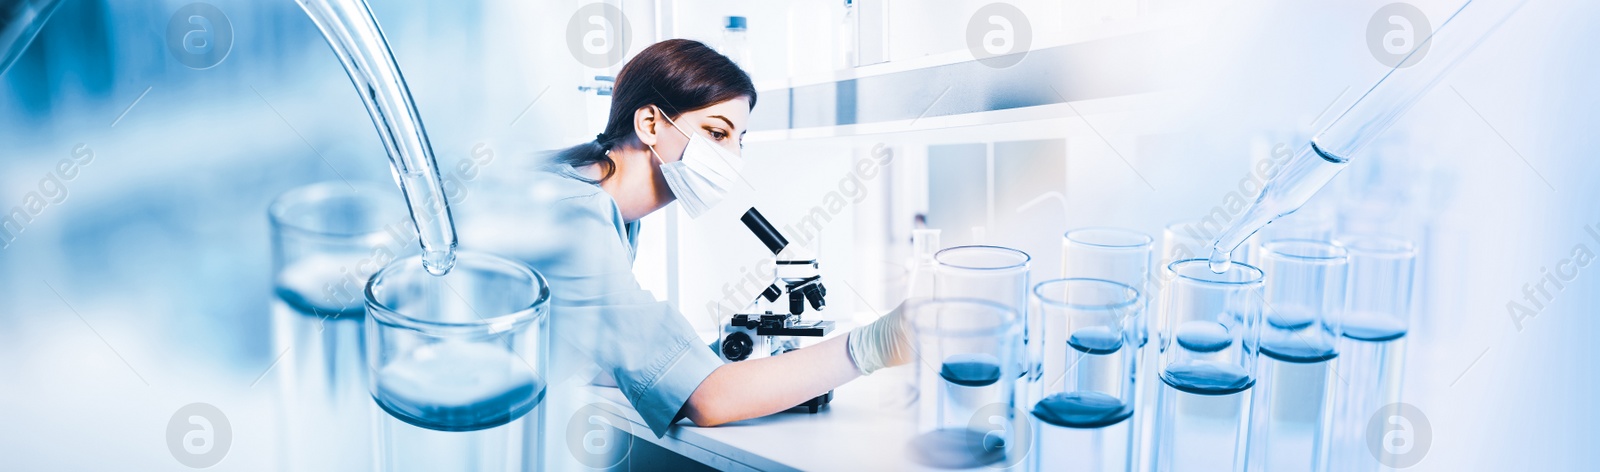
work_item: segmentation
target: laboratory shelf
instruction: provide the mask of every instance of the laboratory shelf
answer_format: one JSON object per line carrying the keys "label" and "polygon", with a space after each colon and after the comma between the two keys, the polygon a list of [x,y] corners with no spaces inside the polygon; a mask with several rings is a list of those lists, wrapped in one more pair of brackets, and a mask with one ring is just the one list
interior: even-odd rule
{"label": "laboratory shelf", "polygon": [[1155,34],[1135,33],[1031,50],[1012,66],[1000,67],[973,58],[952,62],[935,60],[915,61],[903,66],[871,66],[839,73],[834,81],[795,80],[760,92],[760,106],[752,112],[749,141],[768,141],[838,136],[856,136],[938,127],[1014,122],[1071,115],[1063,104],[1092,100],[1111,99],[1157,91],[1160,74],[1154,59]]}

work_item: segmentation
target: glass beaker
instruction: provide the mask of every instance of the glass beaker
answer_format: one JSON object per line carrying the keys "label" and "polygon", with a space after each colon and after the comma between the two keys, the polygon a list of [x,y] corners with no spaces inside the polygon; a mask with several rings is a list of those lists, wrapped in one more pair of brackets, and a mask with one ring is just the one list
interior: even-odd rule
{"label": "glass beaker", "polygon": [[1392,424],[1409,427],[1408,420],[1397,411],[1387,410],[1401,401],[1402,378],[1406,343],[1412,306],[1416,251],[1408,240],[1372,235],[1339,236],[1334,242],[1347,251],[1349,269],[1347,291],[1341,325],[1342,338],[1339,343],[1341,372],[1348,381],[1335,408],[1330,470],[1352,471],[1377,470],[1382,465],[1404,463],[1404,451],[1392,449],[1387,443],[1376,452],[1369,447],[1367,426],[1375,416],[1382,415]]}
{"label": "glass beaker", "polygon": [[1018,460],[1023,452],[1009,452],[1028,443],[1019,433],[1015,409],[1014,379],[1020,374],[1020,364],[1016,358],[1020,351],[1021,321],[1015,309],[987,300],[957,298],[953,299],[923,299],[908,301],[904,309],[913,331],[915,351],[914,362],[919,395],[916,411],[916,434],[908,448],[913,460],[927,466],[946,468],[970,468]]}
{"label": "glass beaker", "polygon": [[[1026,391],[1026,383],[1037,374],[1037,351],[1029,344],[1030,328],[1038,323],[1036,317],[1028,313],[1029,267],[1031,257],[1022,251],[998,246],[957,246],[935,252],[934,297],[939,299],[954,298],[968,298],[991,301],[1015,311],[1021,320],[1022,340],[1016,347],[1020,352],[1013,358],[1020,364],[1018,384],[1014,390]],[[1022,378],[1022,374],[1032,374]]]}
{"label": "glass beaker", "polygon": [[1237,262],[1220,274],[1210,271],[1207,259],[1188,259],[1171,263],[1167,269],[1174,278],[1163,292],[1164,323],[1162,330],[1158,373],[1162,381],[1158,395],[1154,458],[1156,470],[1243,470],[1250,413],[1250,388],[1254,385],[1262,301],[1262,271],[1252,266]]}
{"label": "glass beaker", "polygon": [[273,350],[279,357],[273,373],[283,411],[280,435],[282,470],[363,470],[372,468],[366,381],[362,366],[364,304],[362,292],[368,277],[395,258],[416,253],[415,235],[398,191],[392,186],[358,182],[323,182],[290,189],[274,199],[268,210],[271,233],[274,297],[271,305]]}
{"label": "glass beaker", "polygon": [[1257,248],[1256,260],[1265,274],[1265,301],[1261,339],[1261,355],[1257,386],[1253,388],[1253,421],[1249,434],[1249,470],[1325,470],[1333,404],[1337,401],[1334,390],[1339,356],[1336,344],[1345,297],[1347,270],[1346,250],[1330,243],[1312,240],[1288,239],[1265,242]]}
{"label": "glass beaker", "polygon": [[372,398],[385,413],[374,423],[379,440],[378,468],[382,470],[525,470],[539,467],[543,414],[540,406],[545,394],[549,332],[547,328],[549,289],[543,277],[523,264],[492,255],[460,251],[453,269],[446,276],[433,276],[424,269],[421,258],[414,256],[391,263],[371,278],[365,295],[368,313],[366,359]]}
{"label": "glass beaker", "polygon": [[1125,284],[1101,279],[1074,278],[1053,280],[1038,284],[1033,291],[1041,321],[1038,337],[1043,354],[1040,361],[1042,375],[1035,398],[1041,399],[1031,406],[1032,419],[1040,426],[1034,429],[1035,445],[1032,449],[1032,470],[1130,470],[1134,421],[1130,420],[1136,410],[1137,389],[1134,371],[1138,356],[1136,319],[1144,304],[1139,291]]}

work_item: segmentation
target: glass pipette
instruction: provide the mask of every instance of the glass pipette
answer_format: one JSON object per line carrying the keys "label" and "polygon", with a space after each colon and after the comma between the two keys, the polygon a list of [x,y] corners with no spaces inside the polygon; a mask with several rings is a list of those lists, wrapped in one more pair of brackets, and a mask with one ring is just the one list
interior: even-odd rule
{"label": "glass pipette", "polygon": [[451,215],[428,138],[405,81],[384,37],[365,0],[296,0],[321,31],[341,62],[364,103],[386,149],[397,181],[407,201],[423,249],[422,260],[427,271],[435,275],[445,275],[453,265],[457,242]]}
{"label": "glass pipette", "polygon": [[0,75],[5,72],[27,48],[60,4],[59,0],[24,0],[11,2],[7,5],[0,5]]}
{"label": "glass pipette", "polygon": [[1455,65],[1479,45],[1527,0],[1469,0],[1453,12],[1450,17],[1327,126],[1318,133],[1290,159],[1279,173],[1265,184],[1253,203],[1213,241],[1209,267],[1215,272],[1224,272],[1230,263],[1230,252],[1271,221],[1296,211],[1346,166],[1349,160],[1390,126],[1430,89]]}

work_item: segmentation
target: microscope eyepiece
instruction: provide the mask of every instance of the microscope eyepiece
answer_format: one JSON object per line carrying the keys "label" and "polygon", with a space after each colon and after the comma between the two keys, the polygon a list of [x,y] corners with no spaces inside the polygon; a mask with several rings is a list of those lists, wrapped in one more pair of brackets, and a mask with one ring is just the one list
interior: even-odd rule
{"label": "microscope eyepiece", "polygon": [[788,245],[788,241],[769,223],[759,211],[752,207],[740,219],[747,227],[773,254],[778,254]]}

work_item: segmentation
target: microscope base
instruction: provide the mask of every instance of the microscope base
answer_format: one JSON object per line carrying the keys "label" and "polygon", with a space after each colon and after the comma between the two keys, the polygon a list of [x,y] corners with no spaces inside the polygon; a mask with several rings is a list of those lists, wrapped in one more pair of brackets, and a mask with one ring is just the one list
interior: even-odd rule
{"label": "microscope base", "polygon": [[827,405],[831,402],[834,392],[830,390],[822,395],[810,399],[791,408],[789,411],[796,412],[803,412],[809,414],[815,414],[819,412],[821,408]]}

